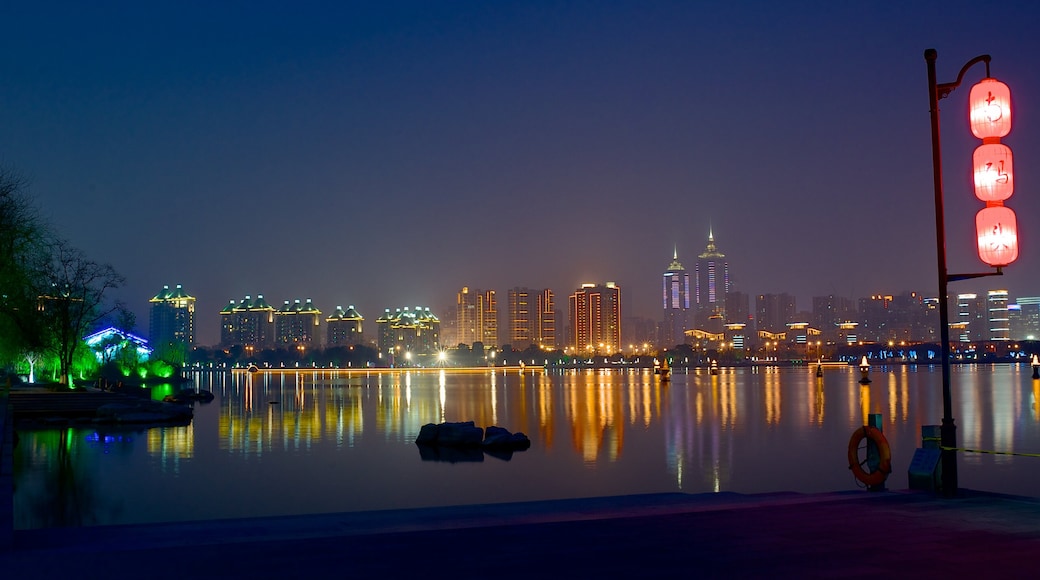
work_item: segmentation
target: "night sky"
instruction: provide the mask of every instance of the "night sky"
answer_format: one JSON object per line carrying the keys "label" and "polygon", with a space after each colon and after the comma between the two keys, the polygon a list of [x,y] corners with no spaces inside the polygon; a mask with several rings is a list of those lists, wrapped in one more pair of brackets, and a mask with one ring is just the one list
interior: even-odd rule
{"label": "night sky", "polygon": [[[660,318],[660,281],[675,246],[688,268],[703,249],[710,226],[729,263],[735,289],[749,293],[790,292],[809,310],[811,296],[832,293],[850,297],[910,290],[937,295],[925,48],[937,48],[939,82],[953,81],[964,62],[981,53],[993,55],[992,74],[1012,87],[1015,125],[1004,142],[1014,151],[1017,189],[1007,204],[1018,213],[1021,256],[1004,277],[952,284],[951,293],[1006,287],[1013,297],[1040,295],[1040,170],[1040,65],[1040,5],[1032,2],[416,2],[398,3],[20,2],[1,5],[0,163],[25,175],[41,211],[59,232],[97,261],[110,263],[128,279],[118,295],[137,311],[139,331],[147,332],[147,300],[165,284],[181,284],[198,299],[197,328],[202,345],[219,340],[218,310],[230,299],[261,293],[277,308],[284,299],[311,298],[325,312],[353,303],[370,322],[388,307],[428,305],[443,319],[452,319],[455,292],[464,285],[505,291],[512,286],[551,287],[564,311],[566,296],[583,282],[616,281],[623,289],[627,314]],[[950,272],[985,271],[974,248],[974,213],[983,206],[970,191],[971,152],[978,143],[966,125],[968,88],[985,75],[981,64],[967,73],[964,86],[941,103]]]}

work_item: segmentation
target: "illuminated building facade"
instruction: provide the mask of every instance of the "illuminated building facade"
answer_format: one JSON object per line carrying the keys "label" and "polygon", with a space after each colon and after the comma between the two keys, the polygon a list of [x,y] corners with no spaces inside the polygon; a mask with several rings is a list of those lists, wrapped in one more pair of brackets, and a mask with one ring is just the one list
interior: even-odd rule
{"label": "illuminated building facade", "polygon": [[436,354],[440,347],[439,341],[440,321],[429,309],[416,306],[414,310],[407,308],[397,309],[392,313],[389,308],[375,321],[378,329],[378,347],[380,352],[388,355],[392,364],[400,364],[404,362],[396,358],[409,353],[417,356]]}
{"label": "illuminated building facade", "polygon": [[663,307],[663,314],[661,338],[661,346],[670,347],[683,343],[685,339],[684,332],[690,328],[690,276],[677,259],[677,249],[673,253],[673,259],[663,277],[662,299]]}
{"label": "illuminated building facade", "polygon": [[1010,328],[1008,310],[1008,291],[1004,289],[992,290],[987,292],[988,328],[988,340],[995,341],[1006,341],[1010,340]]}
{"label": "illuminated building facade", "polygon": [[1014,305],[1009,305],[1009,320],[1011,331],[1011,339],[1016,340],[1040,340],[1040,297],[1019,297]]}
{"label": "illuminated building facade", "polygon": [[554,295],[550,289],[536,290],[518,287],[507,291],[508,309],[508,340],[513,349],[522,350],[532,345],[552,350],[556,345],[556,332]]}
{"label": "illuminated building facade", "polygon": [[179,283],[172,291],[169,286],[163,286],[162,290],[150,299],[149,334],[152,343],[161,350],[170,345],[182,345],[186,348],[190,348],[195,345],[195,306],[196,298],[187,294]]}
{"label": "illuminated building facade", "polygon": [[232,299],[228,305],[220,311],[221,319],[221,346],[226,347],[239,346],[253,350],[269,348],[275,346],[274,323],[274,315],[275,309],[267,303],[262,295],[258,295],[255,300],[247,295],[241,302],[237,303]]}
{"label": "illuminated building facade", "polygon": [[341,306],[337,306],[335,311],[326,319],[326,346],[345,346],[363,343],[363,323],[364,319],[358,312],[353,305],[349,305],[345,311]]}
{"label": "illuminated building facade", "polygon": [[620,288],[612,282],[608,282],[603,285],[584,284],[569,297],[569,306],[571,334],[569,338],[570,346],[580,352],[602,352],[613,353],[621,349],[621,322],[622,318]]}
{"label": "illuminated building facade", "polygon": [[309,298],[303,303],[297,298],[292,304],[287,299],[281,308],[274,312],[275,338],[276,342],[279,346],[290,345],[307,345],[320,346],[320,332],[321,312],[314,305]]}
{"label": "illuminated building facade", "polygon": [[718,320],[717,326],[721,326],[725,316],[725,299],[730,290],[728,263],[724,261],[725,256],[717,250],[711,229],[709,231],[708,242],[704,253],[699,255],[696,263],[694,275],[695,318],[694,323],[697,328],[706,329],[713,325],[712,319]]}
{"label": "illuminated building facade", "polygon": [[956,296],[957,305],[956,309],[957,315],[956,321],[951,323],[951,329],[954,329],[958,341],[963,343],[985,340],[987,335],[984,331],[986,323],[986,305],[985,300],[974,293],[963,293]]}
{"label": "illuminated building facade", "polygon": [[496,292],[492,290],[484,291],[463,287],[457,295],[456,316],[456,339],[458,343],[471,344],[475,342],[482,342],[485,347],[498,346],[498,317]]}

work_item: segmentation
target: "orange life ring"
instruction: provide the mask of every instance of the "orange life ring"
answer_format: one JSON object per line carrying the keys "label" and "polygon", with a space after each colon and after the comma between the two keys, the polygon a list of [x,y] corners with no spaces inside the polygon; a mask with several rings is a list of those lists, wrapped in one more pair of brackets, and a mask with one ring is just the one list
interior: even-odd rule
{"label": "orange life ring", "polygon": [[[888,442],[880,430],[871,426],[865,426],[855,431],[850,439],[848,447],[848,455],[849,467],[856,479],[868,486],[872,487],[882,485],[891,472],[891,452]],[[866,437],[874,442],[878,449],[879,459],[878,469],[869,473],[865,471],[859,460],[858,451],[860,442]]]}

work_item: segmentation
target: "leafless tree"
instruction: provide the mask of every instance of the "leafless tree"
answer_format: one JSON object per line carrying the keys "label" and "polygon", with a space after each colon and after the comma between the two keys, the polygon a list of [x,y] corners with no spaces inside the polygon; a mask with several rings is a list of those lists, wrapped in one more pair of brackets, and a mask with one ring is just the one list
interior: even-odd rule
{"label": "leafless tree", "polygon": [[82,338],[97,321],[121,308],[120,303],[106,304],[106,296],[113,290],[122,286],[125,281],[109,264],[100,264],[88,259],[83,253],[63,240],[57,240],[51,246],[50,288],[40,293],[39,308],[52,332],[54,348],[60,366],[60,380],[63,384],[70,385],[70,370],[77,350],[83,347]]}

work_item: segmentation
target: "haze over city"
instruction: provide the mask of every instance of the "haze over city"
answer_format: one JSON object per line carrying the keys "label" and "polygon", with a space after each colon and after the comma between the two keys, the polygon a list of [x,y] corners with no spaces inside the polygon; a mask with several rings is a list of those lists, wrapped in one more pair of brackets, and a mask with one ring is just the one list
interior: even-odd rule
{"label": "haze over city", "polygon": [[[992,54],[991,74],[1011,86],[1016,124],[1006,140],[1017,160],[1016,193],[1007,203],[1018,213],[1021,255],[1003,277],[956,283],[950,293],[1003,287],[1013,296],[1040,295],[1040,237],[1035,236],[1040,138],[1037,8],[1033,3],[923,2],[858,6],[821,2],[717,4],[652,2],[318,4],[302,8],[264,2],[241,5],[58,4],[4,6],[0,18],[9,24],[0,44],[6,86],[0,93],[0,162],[26,176],[36,202],[51,225],[94,260],[111,263],[128,281],[118,294],[147,326],[147,300],[165,284],[183,284],[198,300],[199,344],[215,344],[219,335],[217,311],[231,299],[261,293],[277,306],[284,299],[310,298],[325,312],[353,303],[371,321],[385,308],[422,305],[447,319],[459,288],[549,287],[561,301],[583,282],[615,281],[624,291],[626,315],[660,319],[660,278],[676,249],[680,261],[693,262],[711,231],[728,262],[735,291],[794,293],[805,310],[810,296],[936,291],[933,199],[924,49],[937,48],[939,82],[953,81],[964,62],[981,53]],[[949,271],[984,271],[974,249],[974,215],[982,206],[969,189],[973,139],[966,122],[968,87],[984,75],[982,68],[969,70],[963,87],[941,103]]]}

